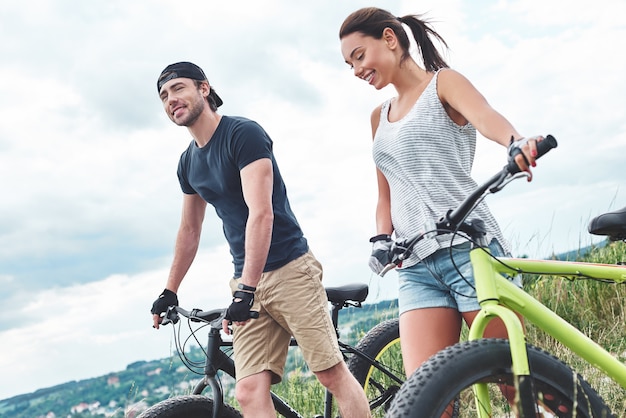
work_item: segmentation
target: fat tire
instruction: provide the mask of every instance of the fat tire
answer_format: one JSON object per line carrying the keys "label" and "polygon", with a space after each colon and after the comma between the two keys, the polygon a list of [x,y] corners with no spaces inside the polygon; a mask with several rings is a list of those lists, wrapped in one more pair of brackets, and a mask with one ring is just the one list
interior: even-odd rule
{"label": "fat tire", "polygon": [[[405,376],[400,349],[399,320],[395,318],[380,323],[370,330],[357,344],[355,348],[372,358],[380,361],[397,376],[404,380]],[[348,361],[348,368],[365,390],[371,405],[386,390],[390,399],[371,412],[374,417],[382,417],[391,404],[393,398],[399,389],[401,385],[380,375],[368,360],[353,354]],[[392,364],[386,364],[387,355],[392,354],[399,356]],[[383,386],[382,393],[378,388],[377,384]]]}
{"label": "fat tire", "polygon": [[[477,415],[463,415],[464,411],[475,410],[474,397],[461,392],[467,388],[471,392],[471,385],[477,382],[508,382],[512,375],[509,342],[503,339],[481,339],[457,344],[440,351],[421,366],[405,383],[397,395],[389,411],[388,418],[416,418],[445,416],[443,411],[456,399],[460,401],[461,417]],[[527,344],[528,355],[534,390],[541,393],[545,406],[549,408],[555,417],[614,417],[601,398],[587,382],[562,361],[543,350]],[[577,408],[574,415],[572,406],[576,400]],[[498,416],[507,416],[500,412]]]}
{"label": "fat tire", "polygon": [[[140,414],[138,418],[211,418],[213,410],[213,399],[202,395],[186,395],[169,398],[154,405]],[[219,418],[242,418],[242,414],[231,406],[224,404]]]}

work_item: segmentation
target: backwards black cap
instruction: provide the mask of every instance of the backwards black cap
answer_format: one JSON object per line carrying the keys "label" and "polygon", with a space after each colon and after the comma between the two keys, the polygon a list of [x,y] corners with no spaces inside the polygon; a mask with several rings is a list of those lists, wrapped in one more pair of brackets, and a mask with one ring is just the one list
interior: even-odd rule
{"label": "backwards black cap", "polygon": [[[187,78],[200,81],[209,81],[201,68],[194,64],[189,62],[178,62],[167,66],[161,73],[157,82],[157,89],[159,93],[164,84],[173,79],[178,78]],[[212,97],[217,107],[221,106],[223,103],[222,99],[218,96],[214,89],[211,86],[209,96]]]}

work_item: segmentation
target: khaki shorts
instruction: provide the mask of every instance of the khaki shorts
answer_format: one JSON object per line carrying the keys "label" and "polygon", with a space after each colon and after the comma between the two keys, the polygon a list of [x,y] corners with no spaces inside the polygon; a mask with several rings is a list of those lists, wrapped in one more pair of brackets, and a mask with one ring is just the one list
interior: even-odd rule
{"label": "khaki shorts", "polygon": [[[328,310],[328,300],[322,282],[322,267],[310,251],[278,269],[263,274],[255,292],[255,299],[252,311],[259,311],[259,318],[250,320],[245,326],[233,326],[233,341],[237,380],[267,370],[273,372],[272,383],[277,383],[282,380],[289,344],[292,335],[296,338],[303,356],[311,371],[316,372],[331,368],[343,360]],[[238,280],[231,279],[230,285],[233,292],[237,289]]]}

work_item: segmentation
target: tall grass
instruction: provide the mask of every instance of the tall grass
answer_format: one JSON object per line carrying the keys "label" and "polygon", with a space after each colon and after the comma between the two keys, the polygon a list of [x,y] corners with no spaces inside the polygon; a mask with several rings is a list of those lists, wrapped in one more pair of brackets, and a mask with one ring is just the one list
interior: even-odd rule
{"label": "tall grass", "polygon": [[[308,369],[305,362],[302,360],[301,366],[292,371],[281,383],[272,387],[272,391],[278,395],[283,399],[288,401],[290,406],[296,410],[304,417],[312,417],[318,415],[323,416],[324,412],[324,401],[325,389]],[[295,350],[294,348],[290,348],[290,356]],[[332,416],[338,416],[336,407],[333,408],[336,414]]]}
{"label": "tall grass", "polygon": [[[573,281],[553,276],[543,276],[538,278],[524,278],[525,289],[535,298],[580,330],[621,361],[626,363],[626,284],[611,284],[590,280],[577,280]],[[549,336],[526,323],[528,341],[532,344],[545,349],[562,360],[579,373],[591,384],[618,416],[626,410],[626,391],[607,377]],[[578,261],[609,264],[613,264],[626,262],[626,245],[622,242],[615,242],[603,247],[594,248],[587,254],[581,256]]]}

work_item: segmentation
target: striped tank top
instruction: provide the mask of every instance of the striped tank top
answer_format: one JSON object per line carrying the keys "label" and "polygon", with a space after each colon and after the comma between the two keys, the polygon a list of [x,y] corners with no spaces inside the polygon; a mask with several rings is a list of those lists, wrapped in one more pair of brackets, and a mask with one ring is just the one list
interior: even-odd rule
{"label": "striped tank top", "polygon": [[[451,120],[439,99],[437,91],[438,71],[409,112],[398,122],[389,122],[388,115],[393,98],[382,104],[379,124],[373,141],[373,155],[376,166],[383,173],[389,184],[391,196],[391,216],[396,238],[401,239],[411,238],[428,229],[451,209],[455,208],[478,186],[470,176],[476,147],[476,130],[470,123],[460,126]],[[416,245],[410,258],[403,263],[403,268],[413,265],[440,249],[452,245],[450,234],[424,239]],[[506,251],[511,251],[486,203],[481,202],[467,218],[472,219],[480,218],[485,222],[488,242],[495,237]],[[454,241],[455,245],[464,241],[458,237]]]}

